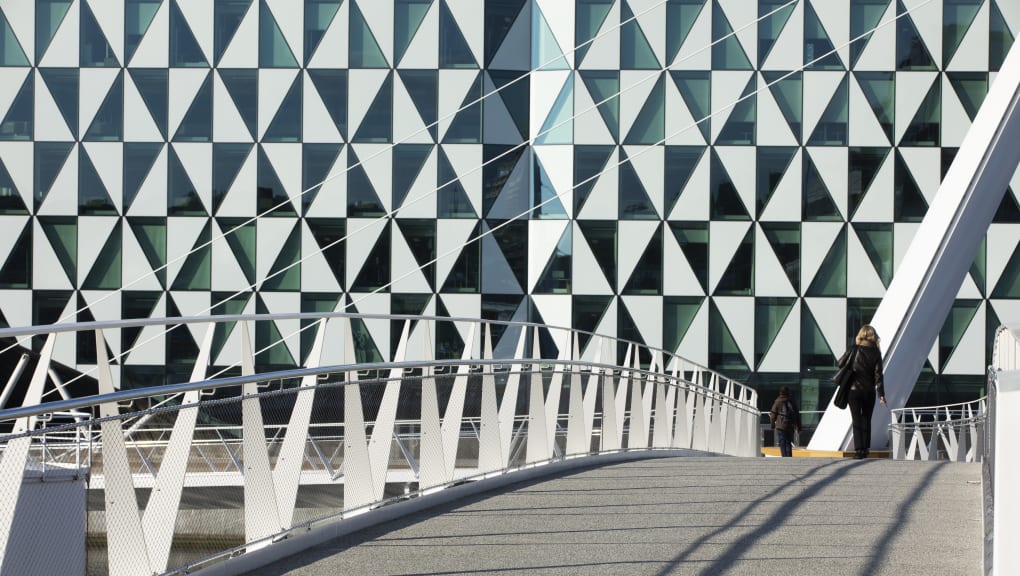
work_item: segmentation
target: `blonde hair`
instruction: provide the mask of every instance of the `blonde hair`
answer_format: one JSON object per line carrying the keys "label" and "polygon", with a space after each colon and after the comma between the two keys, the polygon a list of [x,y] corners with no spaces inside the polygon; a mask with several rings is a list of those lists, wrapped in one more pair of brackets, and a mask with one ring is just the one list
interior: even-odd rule
{"label": "blonde hair", "polygon": [[873,346],[878,346],[880,342],[880,339],[875,330],[871,325],[865,324],[860,329],[856,337],[856,345]]}

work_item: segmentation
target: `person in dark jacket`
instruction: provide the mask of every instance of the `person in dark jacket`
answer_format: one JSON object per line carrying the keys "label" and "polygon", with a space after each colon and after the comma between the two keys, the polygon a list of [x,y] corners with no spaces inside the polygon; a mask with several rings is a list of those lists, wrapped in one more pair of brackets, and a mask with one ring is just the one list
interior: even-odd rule
{"label": "person in dark jacket", "polygon": [[779,395],[775,400],[770,411],[770,421],[776,435],[782,457],[792,457],[792,443],[795,431],[800,430],[800,415],[796,405],[793,401],[787,386],[782,386]]}
{"label": "person in dark jacket", "polygon": [[882,355],[879,347],[880,339],[872,325],[863,325],[856,336],[855,345],[847,350],[839,361],[839,367],[843,367],[855,349],[857,350],[852,366],[853,374],[848,395],[848,404],[852,418],[852,428],[856,459],[868,457],[871,441],[871,420],[876,397],[876,393],[881,404],[885,405]]}

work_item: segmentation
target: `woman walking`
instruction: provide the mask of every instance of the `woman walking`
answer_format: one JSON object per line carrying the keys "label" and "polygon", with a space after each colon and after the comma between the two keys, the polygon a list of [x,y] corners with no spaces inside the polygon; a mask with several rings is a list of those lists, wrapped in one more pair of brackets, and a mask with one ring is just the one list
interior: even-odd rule
{"label": "woman walking", "polygon": [[856,337],[856,345],[845,352],[838,363],[841,368],[853,357],[852,376],[848,393],[848,404],[852,418],[852,428],[856,459],[867,458],[871,442],[871,419],[877,394],[879,401],[885,406],[882,356],[879,347],[880,339],[872,325],[862,325]]}

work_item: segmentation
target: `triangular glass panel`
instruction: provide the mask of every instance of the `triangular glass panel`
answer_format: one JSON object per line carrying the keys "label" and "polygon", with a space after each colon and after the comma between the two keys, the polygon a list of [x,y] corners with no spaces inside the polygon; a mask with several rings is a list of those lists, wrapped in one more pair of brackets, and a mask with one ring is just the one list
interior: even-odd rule
{"label": "triangular glass panel", "polygon": [[948,72],[946,75],[970,119],[974,119],[988,92],[989,82],[988,74],[981,72]]}
{"label": "triangular glass panel", "polygon": [[529,133],[530,113],[530,76],[528,72],[516,71],[489,70],[487,73],[498,91],[504,104],[520,134],[525,135]]}
{"label": "triangular glass panel", "polygon": [[715,141],[716,145],[754,145],[756,136],[756,100],[755,79],[753,74],[740,98],[734,106],[730,115]]}
{"label": "triangular glass panel", "polygon": [[129,217],[127,220],[137,242],[160,283],[162,287],[166,287],[166,272],[165,267],[167,263],[167,222],[165,218],[154,217],[150,218]]}
{"label": "triangular glass panel", "polygon": [[36,63],[41,62],[51,42],[72,4],[72,0],[35,0],[35,27]]}
{"label": "triangular glass panel", "polygon": [[[447,293],[479,293],[481,289],[481,249],[482,243],[478,241],[471,241],[462,247],[456,262],[450,270],[440,292]],[[481,227],[479,223],[468,237],[474,239],[479,237]]]}
{"label": "triangular glass panel", "polygon": [[118,215],[116,207],[112,200],[106,187],[100,178],[89,156],[83,147],[79,147],[79,153],[78,166],[79,170],[78,181],[78,215],[114,216]]}
{"label": "triangular glass panel", "polygon": [[771,93],[797,141],[801,142],[801,128],[803,120],[803,76],[801,72],[794,73],[762,71],[763,78],[769,87]]}
{"label": "triangular glass panel", "polygon": [[783,222],[774,223],[760,222],[761,229],[775,254],[795,291],[799,293],[800,285],[801,227],[801,223]]}
{"label": "triangular glass panel", "polygon": [[127,213],[163,147],[163,143],[125,143],[123,151],[124,163],[123,198],[123,212]]}
{"label": "triangular glass panel", "polygon": [[661,75],[650,92],[625,139],[625,144],[641,144],[652,145],[660,143],[665,139],[665,75]]}
{"label": "triangular glass panel", "polygon": [[728,172],[713,148],[711,158],[710,176],[711,220],[751,220],[750,215]]}
{"label": "triangular glass panel", "polygon": [[538,136],[535,140],[534,144],[571,144],[573,139],[574,104],[573,75],[566,78],[566,81],[540,130]]}
{"label": "triangular glass panel", "polygon": [[759,67],[764,64],[773,46],[785,27],[794,9],[794,4],[781,0],[761,0],[758,5],[759,20],[758,25],[758,53]]}
{"label": "triangular glass panel", "polygon": [[936,80],[932,85],[899,143],[900,146],[940,146],[941,99],[941,83]]}
{"label": "triangular glass panel", "polygon": [[[305,0],[305,18],[304,51],[306,65],[310,62],[326,31],[335,18],[342,0]],[[426,4],[426,10],[428,0],[413,0],[409,2],[395,2],[395,9],[396,27],[395,34],[399,37],[402,22],[401,17],[404,13],[400,9],[407,4],[416,5]]]}
{"label": "triangular glass panel", "polygon": [[207,142],[212,140],[212,113],[213,109],[212,92],[212,74],[210,73],[205,79],[192,101],[188,110],[178,128],[172,140],[176,141]]}
{"label": "triangular glass panel", "polygon": [[701,146],[665,146],[664,198],[665,204],[664,215],[668,216],[684,190],[694,170],[704,153],[706,148]]}
{"label": "triangular glass panel", "polygon": [[[240,25],[251,6],[252,0],[218,0],[213,7],[214,13],[213,17],[214,29],[214,61],[218,64],[229,46]],[[315,11],[310,8],[306,9]]]}
{"label": "triangular glass panel", "polygon": [[1010,187],[1004,193],[1003,199],[993,219],[993,223],[1020,223],[1020,208]]}
{"label": "triangular glass panel", "polygon": [[121,288],[122,280],[122,224],[119,220],[115,225],[81,286],[82,290],[117,290]]}
{"label": "triangular glass panel", "polygon": [[124,108],[123,103],[123,72],[120,72],[111,86],[102,104],[85,133],[83,140],[88,141],[122,141],[123,133]]}
{"label": "triangular glass panel", "polygon": [[843,146],[847,145],[848,131],[849,99],[848,83],[846,76],[837,88],[808,141],[809,146]]}
{"label": "triangular glass panel", "polygon": [[709,368],[723,373],[730,374],[749,370],[744,357],[722,315],[714,302],[709,301]]}
{"label": "triangular glass panel", "polygon": [[[132,69],[128,71],[152,118],[164,138],[166,138],[168,129],[168,71],[164,69]],[[77,125],[77,102],[74,106],[75,123],[72,127]],[[76,91],[78,80],[76,76],[73,83]],[[61,107],[62,111],[68,119],[68,113]]]}
{"label": "triangular glass panel", "polygon": [[301,287],[301,226],[296,224],[282,247],[261,286],[261,290],[298,292]]}
{"label": "triangular glass panel", "polygon": [[867,255],[884,286],[888,287],[892,279],[894,258],[894,236],[893,223],[854,223],[853,226]]}
{"label": "triangular glass panel", "polygon": [[347,70],[319,69],[308,69],[306,71],[343,139],[347,137],[347,98],[348,76]]}
{"label": "triangular glass panel", "polygon": [[95,18],[91,8],[87,2],[81,2],[80,7],[80,30],[79,35],[80,45],[79,58],[81,67],[121,67],[106,37]]}
{"label": "triangular glass panel", "polygon": [[4,14],[0,11],[0,66],[8,67],[19,66],[31,66],[16,36],[11,28],[7,19]]}
{"label": "triangular glass panel", "polygon": [[1016,246],[1003,272],[991,293],[991,298],[999,299],[1006,298],[1013,299],[1020,298],[1020,246]]}
{"label": "triangular glass panel", "polygon": [[667,64],[672,63],[676,58],[679,51],[704,8],[705,0],[673,0],[666,3],[666,52]]}
{"label": "triangular glass panel", "polygon": [[[255,361],[257,372],[270,371],[274,368],[293,367],[297,365],[276,322],[270,320],[266,321],[256,322],[255,331]],[[256,295],[256,314],[269,314],[269,309],[261,297]],[[358,339],[359,346],[364,341]]]}
{"label": "triangular glass panel", "polygon": [[243,272],[245,280],[249,286],[256,286],[256,255],[257,223],[249,219],[239,218],[221,218],[216,219],[237,264]]}
{"label": "triangular glass panel", "polygon": [[725,271],[717,283],[713,296],[749,296],[753,294],[754,284],[754,227],[751,226],[737,249],[727,265]]}
{"label": "triangular glass panel", "polygon": [[806,2],[804,14],[804,70],[845,70],[842,62],[827,32],[810,2]]}
{"label": "triangular glass panel", "polygon": [[388,68],[389,65],[362,13],[356,2],[350,1],[349,29],[349,67],[354,68]]}
{"label": "triangular glass panel", "polygon": [[167,0],[171,2],[169,24],[170,42],[169,53],[170,67],[209,67],[208,62],[189,25],[178,5],[177,0]]}
{"label": "triangular glass panel", "polygon": [[223,201],[228,193],[245,161],[248,157],[253,146],[251,143],[214,143],[212,149],[213,159],[212,182],[212,213],[217,213]]}
{"label": "triangular glass panel", "polygon": [[757,200],[756,204],[757,214],[761,215],[775,191],[784,178],[789,167],[798,149],[794,147],[757,147],[757,179],[756,194]]}
{"label": "triangular glass panel", "polygon": [[891,148],[849,148],[848,214],[852,218],[863,199],[869,190],[874,179],[888,155]]}
{"label": "triangular glass panel", "polygon": [[[494,221],[489,224],[493,226],[491,234],[496,241],[499,249],[515,278],[518,286],[523,287],[527,285],[528,261],[527,249],[520,240],[528,236],[528,222],[512,221],[497,229],[493,227],[503,223]],[[488,279],[488,272],[485,277]]]}
{"label": "triangular glass panel", "polygon": [[855,0],[850,3],[850,39],[856,39],[850,46],[850,58],[851,66],[855,66],[858,60],[871,39],[873,32],[878,26],[889,5],[890,0]]}
{"label": "triangular glass panel", "polygon": [[27,222],[18,238],[10,248],[5,247],[7,254],[6,259],[0,271],[0,288],[7,289],[29,289],[32,285],[32,264],[33,248],[32,244],[33,236],[31,222]]}
{"label": "triangular glass panel", "polygon": [[399,63],[402,58],[428,12],[433,0],[397,0],[394,4],[394,62]]}
{"label": "triangular glass panel", "polygon": [[693,323],[704,302],[705,297],[663,297],[663,341],[667,351],[673,352],[677,350]]}
{"label": "triangular glass panel", "polygon": [[34,181],[35,185],[34,196],[34,211],[38,211],[45,200],[56,178],[62,169],[74,145],[70,142],[34,142]]}
{"label": "triangular glass panel", "polygon": [[[377,345],[366,325],[364,320],[356,318],[351,321],[352,334],[358,344],[355,348],[355,355],[356,361],[360,363],[381,362],[382,358]],[[357,313],[357,309],[354,305],[352,297],[348,295],[346,304],[344,308],[346,311]]]}
{"label": "triangular glass panel", "polygon": [[620,29],[620,69],[638,69],[653,70],[662,68],[644,33],[627,0],[621,0],[621,19],[623,23]]}
{"label": "triangular glass panel", "polygon": [[896,0],[897,4],[896,39],[896,56],[897,70],[936,70],[936,64],[915,25],[902,0]]}
{"label": "triangular glass panel", "polygon": [[642,295],[661,295],[663,287],[663,228],[661,223],[649,240],[642,255],[638,261],[625,284],[621,294]]}
{"label": "triangular glass panel", "polygon": [[813,161],[808,154],[804,156],[803,163],[803,193],[802,218],[806,221],[842,221],[842,217],[826,185]]}
{"label": "triangular glass panel", "polygon": [[947,68],[963,40],[975,18],[984,0],[954,0],[943,3],[943,66]]}
{"label": "triangular glass panel", "polygon": [[621,162],[618,169],[619,177],[619,198],[618,202],[619,218],[623,220],[657,220],[659,216],[643,184],[637,174],[625,151],[621,149]]}
{"label": "triangular glass panel", "polygon": [[709,231],[707,222],[669,222],[670,228],[690,267],[701,286],[702,290],[707,290],[708,283],[709,257],[708,251]]}
{"label": "triangular glass panel", "polygon": [[479,68],[473,54],[464,37],[456,20],[453,16],[445,0],[440,0],[439,37],[439,68]]}
{"label": "triangular glass panel", "polygon": [[574,295],[571,304],[572,316],[571,325],[576,331],[578,346],[579,350],[584,352],[592,338],[592,333],[596,332],[610,305],[613,300],[613,296],[582,295]]}
{"label": "triangular glass panel", "polygon": [[809,307],[805,305],[801,309],[801,369],[824,370],[831,374],[835,372],[834,364],[836,359],[828,343],[818,325]]}
{"label": "triangular glass panel", "polygon": [[305,216],[316,198],[323,184],[330,180],[343,177],[339,172],[330,177],[330,173],[338,159],[341,148],[340,144],[321,143],[323,144],[304,144],[302,148],[302,212]]}
{"label": "triangular glass panel", "polygon": [[899,222],[921,222],[928,209],[927,201],[909,170],[901,154],[897,150],[895,158],[894,189],[894,221]]}
{"label": "triangular glass panel", "polygon": [[584,238],[587,242],[594,256],[611,287],[615,289],[617,262],[617,243],[618,227],[616,221],[590,220],[577,220],[576,222]]}
{"label": "triangular glass panel", "polygon": [[[122,319],[143,319],[163,315],[156,313],[156,307],[163,296],[163,291],[140,291],[133,290],[122,293]],[[121,334],[121,345],[123,350],[129,350],[134,348],[144,327],[136,326],[123,328]]]}
{"label": "triangular glass panel", "polygon": [[1000,70],[1005,59],[1013,44],[1015,38],[998,7],[997,0],[991,0],[990,5],[989,38],[989,71],[996,72]]}
{"label": "triangular glass panel", "polygon": [[393,163],[392,206],[397,209],[401,207],[408,193],[420,174],[434,147],[430,144],[398,144],[393,147]]}
{"label": "triangular glass panel", "polygon": [[258,71],[253,69],[219,69],[218,73],[237,110],[249,131],[252,139],[257,139],[258,89]]}
{"label": "triangular glass panel", "polygon": [[892,143],[894,136],[893,132],[895,115],[895,74],[891,72],[854,72],[855,77],[862,91],[869,103],[876,118]]}
{"label": "triangular glass panel", "polygon": [[346,220],[334,218],[309,218],[305,221],[318,247],[330,268],[337,283],[341,287],[345,287],[345,275],[346,255],[345,250]]}
{"label": "triangular glass panel", "polygon": [[[628,309],[625,301],[619,299],[617,309],[617,335],[618,339],[616,347],[617,355],[615,362],[622,363],[626,356],[630,342],[641,344],[645,344],[645,338],[641,333]],[[640,346],[637,350],[637,361],[640,366],[645,367],[650,360],[650,357],[645,346]]]}
{"label": "triangular glass panel", "polygon": [[77,137],[78,125],[78,113],[79,79],[80,70],[75,68],[39,68],[38,72],[42,77],[62,116],[73,136]]}
{"label": "triangular glass panel", "polygon": [[374,218],[385,216],[387,212],[384,207],[372,183],[368,177],[354,149],[348,149],[348,170],[347,174],[348,182],[348,202],[347,213],[349,217]]}
{"label": "triangular glass panel", "polygon": [[718,2],[713,2],[712,23],[712,70],[751,70],[753,67],[731,26],[730,22]]}
{"label": "triangular glass panel", "polygon": [[195,186],[192,182],[176,152],[171,148],[169,152],[168,183],[167,188],[168,214],[172,216],[208,216],[208,215]]}
{"label": "triangular glass panel", "polygon": [[259,67],[264,68],[285,68],[300,67],[272,12],[269,8],[265,0],[260,0],[259,27]]}
{"label": "triangular glass panel", "polygon": [[797,301],[795,298],[755,298],[755,314],[754,363],[757,368],[771,348],[780,331]]}
{"label": "triangular glass panel", "polygon": [[847,293],[847,231],[845,225],[834,240],[807,290],[804,296],[813,297],[845,297]]}
{"label": "triangular glass panel", "polygon": [[353,141],[358,142],[365,142],[383,143],[391,141],[392,129],[392,91],[393,77],[391,72],[382,84],[356,132]]}
{"label": "triangular glass panel", "polygon": [[16,185],[3,162],[0,160],[0,214],[13,215],[29,214],[28,208],[25,204],[19,191]]}
{"label": "triangular glass panel", "polygon": [[13,140],[28,141],[33,139],[34,129],[34,98],[35,74],[29,73],[26,77],[18,93],[0,124],[0,140]]}
{"label": "triangular glass panel", "polygon": [[[591,46],[593,40],[597,35],[613,6],[615,0],[582,0],[576,3],[575,47],[575,64],[579,67]],[[490,10],[487,6],[486,13]]]}
{"label": "triangular glass panel", "polygon": [[956,299],[948,313],[939,334],[938,342],[940,366],[945,366],[971,324],[982,302],[982,300]]}
{"label": "triangular glass panel", "polygon": [[456,172],[453,168],[445,152],[441,150],[439,152],[437,202],[437,218],[474,218],[478,217]]}
{"label": "triangular glass panel", "polygon": [[[426,309],[434,294],[406,294],[391,294],[390,305],[390,313],[394,315],[403,315],[416,317],[427,316]],[[396,351],[400,342],[405,321],[401,319],[395,319],[390,321],[390,344],[391,358],[396,358]],[[418,325],[418,320],[411,320],[410,327],[412,333]],[[436,316],[444,316],[437,311]],[[437,300],[437,307],[442,303]]]}
{"label": "triangular glass panel", "polygon": [[264,142],[297,142],[301,140],[303,108],[302,104],[303,84],[300,74],[294,80],[287,94],[277,110],[273,119],[262,138]]}
{"label": "triangular glass panel", "polygon": [[391,224],[387,223],[377,240],[375,245],[367,258],[358,275],[350,288],[350,292],[387,292],[391,281]]}
{"label": "triangular glass panel", "polygon": [[[435,290],[436,238],[437,240],[436,220],[430,219],[398,219],[397,224],[397,230],[403,237],[413,255],[418,268],[426,279],[431,290]],[[405,274],[410,271],[401,271],[401,275]]]}
{"label": "triangular glass panel", "polygon": [[706,71],[671,71],[670,74],[682,97],[698,125],[706,141],[710,139],[711,115],[711,73]]}
{"label": "triangular glass panel", "polygon": [[[342,293],[332,292],[318,292],[314,293],[306,292],[301,294],[301,312],[306,313],[327,314],[337,309]],[[316,336],[317,328],[311,328],[312,324],[318,323],[318,319],[309,318],[301,320],[301,364],[307,366]]]}
{"label": "triangular glass panel", "polygon": [[[211,294],[214,304],[211,311],[212,315],[239,315],[243,313],[253,295],[252,293],[237,294],[229,292],[212,292]],[[210,351],[210,358],[218,358],[225,346],[236,325],[236,322],[217,322],[213,329],[213,339]]]}
{"label": "triangular glass panel", "polygon": [[982,241],[978,248],[977,252],[969,270],[970,275],[982,296],[987,296],[987,238],[982,238]]}
{"label": "triangular glass panel", "polygon": [[616,147],[611,145],[577,145],[573,147],[574,157],[574,214],[578,214],[583,207],[591,191],[602,174],[612,153],[615,151]]}
{"label": "triangular glass panel", "polygon": [[484,217],[488,217],[490,211],[501,196],[519,198],[522,206],[526,207],[529,196],[529,182],[525,179],[510,178],[516,173],[515,169],[527,148],[520,146],[510,146],[488,145],[483,147],[483,162],[482,177],[483,187],[482,196]]}
{"label": "triangular glass panel", "polygon": [[183,265],[177,275],[172,285],[171,290],[209,290],[211,286],[211,222],[207,222],[201,233],[200,233]]}
{"label": "triangular glass panel", "polygon": [[256,201],[257,212],[261,216],[268,215],[286,217],[296,217],[296,213],[288,192],[284,187],[275,169],[267,156],[263,147],[259,146],[258,155]]}
{"label": "triangular glass panel", "polygon": [[620,108],[619,98],[620,88],[619,71],[586,70],[579,73],[594,102],[597,106],[601,116],[613,137],[615,142],[619,142],[619,130]]}
{"label": "triangular glass panel", "polygon": [[447,130],[443,138],[443,144],[464,144],[481,143],[482,119],[482,75],[479,73],[474,83],[467,93],[459,108],[459,111]]}
{"label": "triangular glass panel", "polygon": [[532,219],[567,219],[568,217],[558,192],[552,183],[540,159],[536,155],[533,159],[534,163],[533,169],[534,185]]}

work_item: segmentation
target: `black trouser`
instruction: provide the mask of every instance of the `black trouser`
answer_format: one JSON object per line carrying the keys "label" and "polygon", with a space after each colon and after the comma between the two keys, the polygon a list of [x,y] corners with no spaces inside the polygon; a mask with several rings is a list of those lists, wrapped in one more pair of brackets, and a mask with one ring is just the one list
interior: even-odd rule
{"label": "black trouser", "polygon": [[875,401],[875,391],[866,387],[859,389],[851,388],[848,395],[848,403],[852,418],[852,429],[855,450],[860,451],[870,450],[871,422]]}

